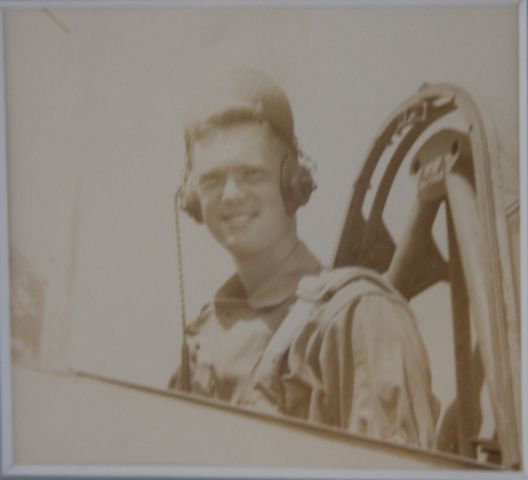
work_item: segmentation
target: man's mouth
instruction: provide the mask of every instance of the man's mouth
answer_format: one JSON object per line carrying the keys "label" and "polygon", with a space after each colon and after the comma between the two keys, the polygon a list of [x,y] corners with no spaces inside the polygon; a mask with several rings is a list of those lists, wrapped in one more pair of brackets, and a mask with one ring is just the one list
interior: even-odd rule
{"label": "man's mouth", "polygon": [[227,224],[232,227],[239,228],[247,225],[255,216],[255,214],[248,213],[244,212],[238,213],[224,214],[221,219]]}

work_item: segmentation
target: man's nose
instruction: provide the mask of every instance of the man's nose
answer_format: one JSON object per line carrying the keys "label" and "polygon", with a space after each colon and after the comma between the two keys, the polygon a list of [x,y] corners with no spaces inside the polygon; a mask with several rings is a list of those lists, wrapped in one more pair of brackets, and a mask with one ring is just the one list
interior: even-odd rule
{"label": "man's nose", "polygon": [[242,198],[243,193],[236,179],[233,175],[229,175],[226,180],[222,194],[222,200],[234,200]]}

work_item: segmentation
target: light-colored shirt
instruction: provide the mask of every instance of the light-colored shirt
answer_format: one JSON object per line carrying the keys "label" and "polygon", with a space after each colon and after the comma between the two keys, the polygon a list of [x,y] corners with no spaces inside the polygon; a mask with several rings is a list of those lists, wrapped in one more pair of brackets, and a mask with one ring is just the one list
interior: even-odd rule
{"label": "light-colored shirt", "polygon": [[247,296],[238,277],[234,275],[218,290],[213,301],[205,306],[198,317],[187,329],[191,392],[275,414],[284,414],[404,444],[433,448],[435,444],[435,425],[438,408],[432,392],[428,358],[419,334],[414,317],[405,300],[377,274],[362,268],[324,269],[303,243],[299,243],[296,249],[266,281],[251,295]]}

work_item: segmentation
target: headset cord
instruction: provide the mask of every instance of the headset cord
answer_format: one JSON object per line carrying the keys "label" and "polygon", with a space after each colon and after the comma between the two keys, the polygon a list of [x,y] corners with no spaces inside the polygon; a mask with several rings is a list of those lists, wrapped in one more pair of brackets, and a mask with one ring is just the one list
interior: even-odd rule
{"label": "headset cord", "polygon": [[177,259],[178,280],[180,309],[180,315],[182,336],[181,353],[181,361],[176,385],[178,389],[188,392],[190,391],[190,372],[189,351],[186,328],[187,324],[186,315],[183,268],[182,245],[180,223],[180,207],[182,196],[182,188],[180,187],[177,191],[174,198],[175,220]]}

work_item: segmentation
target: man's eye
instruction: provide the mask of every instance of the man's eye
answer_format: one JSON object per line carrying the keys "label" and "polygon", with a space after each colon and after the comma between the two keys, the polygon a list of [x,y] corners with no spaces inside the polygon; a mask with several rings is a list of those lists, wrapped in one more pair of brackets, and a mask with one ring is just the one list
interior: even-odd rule
{"label": "man's eye", "polygon": [[218,187],[222,184],[222,180],[221,176],[217,175],[210,175],[204,177],[200,179],[199,183],[202,188],[210,190]]}
{"label": "man's eye", "polygon": [[243,176],[246,181],[254,182],[259,181],[264,177],[264,173],[262,170],[258,169],[245,169],[243,172]]}

